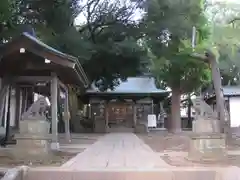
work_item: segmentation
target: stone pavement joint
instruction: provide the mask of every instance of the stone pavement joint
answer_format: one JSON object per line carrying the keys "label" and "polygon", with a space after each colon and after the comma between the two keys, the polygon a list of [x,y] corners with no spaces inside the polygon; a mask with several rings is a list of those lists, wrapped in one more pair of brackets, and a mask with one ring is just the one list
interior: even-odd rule
{"label": "stone pavement joint", "polygon": [[80,153],[72,159],[64,164],[62,167],[71,169],[76,170],[89,170],[94,169],[98,170],[105,169],[119,170],[122,169],[152,169],[161,167],[165,168],[170,166],[160,158],[158,154],[156,153],[147,145],[133,133],[110,133],[102,137],[95,143],[86,149],[84,152]]}

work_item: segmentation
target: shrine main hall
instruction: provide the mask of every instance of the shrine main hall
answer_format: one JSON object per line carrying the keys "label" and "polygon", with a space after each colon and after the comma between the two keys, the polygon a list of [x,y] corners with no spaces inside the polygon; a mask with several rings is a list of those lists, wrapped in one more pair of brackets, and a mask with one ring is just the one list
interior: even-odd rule
{"label": "shrine main hall", "polygon": [[[131,132],[140,133],[148,131],[148,115],[153,114],[157,117],[160,112],[162,108],[161,102],[169,96],[169,92],[165,90],[159,89],[156,87],[154,78],[147,76],[141,76],[139,77],[130,77],[125,81],[121,81],[119,86],[117,86],[114,90],[100,91],[93,83],[89,89],[88,89],[83,97],[88,104],[88,118],[94,120],[94,126],[93,131],[97,133],[118,132]],[[166,125],[157,121],[157,127],[164,128]]]}

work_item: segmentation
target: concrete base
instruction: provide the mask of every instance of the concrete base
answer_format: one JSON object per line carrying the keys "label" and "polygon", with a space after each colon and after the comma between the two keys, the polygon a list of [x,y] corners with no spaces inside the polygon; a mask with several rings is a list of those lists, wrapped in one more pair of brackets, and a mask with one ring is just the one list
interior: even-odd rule
{"label": "concrete base", "polygon": [[47,158],[49,154],[51,154],[49,142],[51,140],[51,136],[44,136],[46,137],[38,136],[33,136],[17,134],[15,137],[17,141],[16,147],[12,150],[13,156],[17,157],[15,158],[20,158],[27,159],[25,158],[36,159],[42,159],[45,157]]}
{"label": "concrete base", "polygon": [[220,161],[224,160],[227,156],[226,144],[225,135],[223,134],[208,133],[204,133],[202,134],[196,134],[192,135],[190,142],[190,145],[187,159],[193,161],[201,162],[202,161],[209,161],[213,162],[216,161]]}
{"label": "concrete base", "polygon": [[49,133],[50,124],[47,121],[43,120],[23,120],[25,121],[20,121],[20,133],[15,135],[15,138],[17,142],[16,146],[13,150],[13,154],[16,158],[31,159],[39,159],[48,158],[48,155],[50,155],[50,145],[49,143],[51,139],[51,135]]}

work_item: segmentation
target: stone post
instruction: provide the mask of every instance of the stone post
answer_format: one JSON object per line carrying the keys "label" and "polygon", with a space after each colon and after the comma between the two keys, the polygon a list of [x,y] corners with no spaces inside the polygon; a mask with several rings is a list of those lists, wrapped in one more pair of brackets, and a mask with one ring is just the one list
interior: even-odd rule
{"label": "stone post", "polygon": [[57,113],[58,109],[57,104],[58,106],[58,97],[57,99],[58,93],[58,79],[56,75],[54,74],[52,74],[51,89],[51,111],[52,121],[51,125],[52,133],[52,140],[51,147],[53,150],[57,150],[59,149],[58,136],[58,115]]}
{"label": "stone post", "polygon": [[109,127],[108,122],[109,124],[109,118],[108,107],[108,103],[110,102],[106,101],[105,102],[105,131],[106,133],[109,132]]}
{"label": "stone post", "polygon": [[166,127],[165,122],[165,111],[163,107],[163,103],[161,102],[159,102],[160,110],[160,114],[159,118],[160,116],[159,122],[160,120],[161,127],[160,128],[164,130],[166,129],[165,125]]}
{"label": "stone post", "polygon": [[16,89],[15,87],[12,87],[10,91],[10,127],[13,128],[16,126],[16,116],[17,104]]}
{"label": "stone post", "polygon": [[137,113],[136,102],[133,102],[133,125],[135,129],[137,122],[137,115],[136,117]]}
{"label": "stone post", "polygon": [[101,101],[97,103],[99,105],[95,105],[92,103],[93,112],[97,114],[94,114],[94,132],[97,133],[106,133],[106,124],[105,111],[106,113],[105,107],[106,109],[105,102],[103,101]]}

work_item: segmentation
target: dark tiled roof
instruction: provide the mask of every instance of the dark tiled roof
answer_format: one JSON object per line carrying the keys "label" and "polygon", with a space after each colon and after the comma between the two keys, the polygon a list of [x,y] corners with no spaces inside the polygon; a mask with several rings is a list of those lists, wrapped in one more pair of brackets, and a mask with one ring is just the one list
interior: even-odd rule
{"label": "dark tiled roof", "polygon": [[[223,89],[223,93],[225,97],[228,96],[240,96],[240,86],[224,86]],[[205,93],[205,99],[207,100],[211,98],[215,98],[214,90],[209,90],[209,91]]]}
{"label": "dark tiled roof", "polygon": [[121,84],[114,89],[115,90],[110,90],[110,89],[104,92],[100,92],[97,87],[92,84],[91,88],[87,90],[87,93],[106,93],[125,94],[129,93],[142,94],[148,93],[151,94],[166,93],[170,92],[162,89],[158,89],[155,84],[155,81],[153,77],[128,77],[126,81],[119,83]]}
{"label": "dark tiled roof", "polygon": [[240,86],[227,86],[223,87],[223,90],[224,96],[240,96]]}

